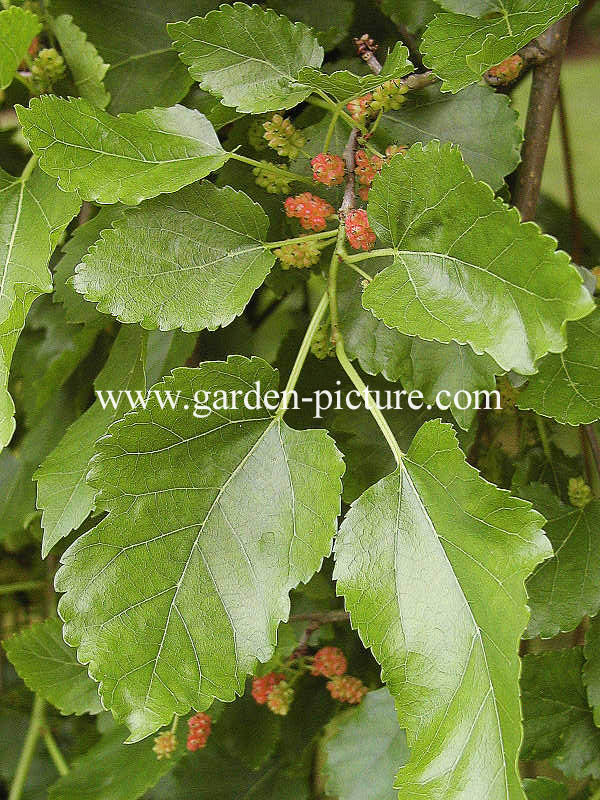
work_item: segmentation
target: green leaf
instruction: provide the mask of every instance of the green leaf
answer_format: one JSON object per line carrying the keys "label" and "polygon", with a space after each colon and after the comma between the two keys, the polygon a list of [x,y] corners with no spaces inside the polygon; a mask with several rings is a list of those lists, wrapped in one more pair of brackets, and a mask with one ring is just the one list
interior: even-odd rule
{"label": "green leaf", "polygon": [[600,616],[591,620],[590,625],[585,635],[585,642],[584,649],[585,663],[583,669],[583,682],[587,691],[587,696],[589,704],[593,710],[593,717],[596,725],[600,727]]}
{"label": "green leaf", "polygon": [[363,304],[388,326],[425,339],[470,344],[477,353],[486,352],[505,370],[513,369],[526,375],[535,371],[534,361],[549,351],[557,352],[565,348],[564,321],[586,316],[595,306],[567,254],[556,250],[556,241],[541,234],[535,223],[520,223],[518,211],[495,198],[487,185],[475,181],[457,149],[433,141],[424,146],[416,143],[406,156],[395,156],[375,179],[369,196],[368,215],[374,231],[394,256],[394,262],[376,276],[363,293]]}
{"label": "green leaf", "polygon": [[223,105],[235,107],[242,113],[259,113],[291,108],[303,101],[310,93],[309,89],[293,85],[301,68],[306,66],[320,67],[324,53],[310,29],[301,23],[294,23],[270,9],[263,10],[259,5],[248,6],[242,3],[222,6],[203,17],[195,17],[188,21],[168,24],[168,31],[182,60],[189,68],[190,75],[200,83],[201,88],[221,98]]}
{"label": "green leaf", "polygon": [[595,500],[582,509],[563,504],[544,484],[533,484],[527,488],[519,490],[519,495],[531,502],[546,519],[545,531],[552,544],[555,555],[537,567],[527,584],[531,616],[527,630],[527,636],[548,638],[575,629],[585,615],[595,615],[600,609],[600,565],[590,555],[600,547],[600,500]]}
{"label": "green leaf", "polygon": [[28,52],[28,48],[32,40],[40,31],[42,27],[37,16],[29,11],[19,7],[12,6],[0,11],[0,90],[10,85],[17,69],[21,62]]}
{"label": "green leaf", "polygon": [[4,641],[3,645],[7,655],[19,675],[31,691],[40,695],[66,715],[98,714],[102,709],[98,695],[97,685],[89,678],[86,668],[77,661],[75,650],[64,643],[62,636],[62,624],[58,619],[52,618],[43,622],[39,622]]}
{"label": "green leaf", "polygon": [[160,778],[172,770],[175,764],[185,752],[182,741],[170,759],[158,759],[152,749],[154,742],[149,740],[131,745],[122,743],[128,732],[122,727],[117,727],[103,735],[99,742],[74,762],[68,774],[62,777],[50,787],[48,795],[49,800],[72,800],[76,797],[80,800],[136,800],[157,783]]}
{"label": "green leaf", "polygon": [[385,687],[368,693],[360,705],[335,717],[327,728],[321,747],[324,758],[323,768],[326,778],[326,793],[340,800],[363,800],[367,797],[371,800],[396,800],[398,793],[393,787],[397,769],[408,761],[409,755],[405,733],[399,726],[393,699]]}
{"label": "green leaf", "polygon": [[245,393],[259,381],[261,395],[276,387],[277,374],[265,361],[233,356],[226,362],[206,362],[197,369],[178,369],[154,389],[178,392],[193,406],[189,410],[161,408],[153,395],[146,409],[127,414],[98,444],[88,479],[98,490],[96,505],[110,513],[97,527],[77,540],[63,556],[63,565],[56,578],[57,591],[66,593],[59,604],[68,643],[78,647],[78,657],[100,683],[104,704],[129,725],[133,742],[149,734],[178,714],[208,706],[214,696],[227,701],[243,691],[246,674],[272,654],[278,624],[289,615],[289,590],[312,576],[330,550],[340,504],[342,460],[326,431],[296,431],[264,410],[241,407],[219,410],[202,419],[192,416],[194,397],[218,398],[217,391]]}
{"label": "green leaf", "polygon": [[401,78],[413,71],[414,67],[409,59],[409,50],[402,44],[398,42],[386,59],[380,74],[360,76],[345,70],[327,74],[317,69],[306,67],[300,70],[298,77],[298,83],[308,86],[313,91],[325,92],[333,97],[339,102],[344,102],[367,93],[389,80]]}
{"label": "green leaf", "polygon": [[550,554],[550,547],[540,528],[544,519],[527,504],[481,479],[476,470],[466,463],[451,427],[435,420],[423,425],[398,469],[371,487],[354,503],[341,526],[336,545],[335,579],[362,640],[382,666],[382,676],[395,700],[401,726],[406,728],[411,758],[396,778],[401,797],[418,795],[423,798],[493,797],[504,800],[524,798],[515,765],[521,738],[518,682],[519,670],[518,644],[528,616],[524,580],[536,565]]}
{"label": "green leaf", "polygon": [[405,27],[409,32],[420,33],[427,23],[432,19],[439,8],[433,0],[381,0],[380,7],[382,12],[391,19],[400,28]]}
{"label": "green leaf", "polygon": [[600,310],[596,309],[592,314],[582,320],[567,324],[567,349],[561,353],[549,355],[540,362],[538,373],[530,378],[528,385],[519,395],[517,406],[522,409],[530,409],[544,416],[551,417],[564,424],[575,425],[592,423],[600,418]]}
{"label": "green leaf", "polygon": [[535,779],[525,779],[523,783],[528,800],[567,800],[568,794],[568,786],[546,778],[537,778]]}
{"label": "green leaf", "polygon": [[17,112],[25,135],[33,151],[40,156],[40,165],[45,172],[59,180],[59,186],[64,192],[77,191],[82,199],[106,203],[122,202],[133,205],[164,192],[173,192],[221,167],[229,156],[222,148],[213,127],[201,113],[179,106],[152,109],[114,117],[83,99],[65,99],[46,95],[31,100],[29,108],[17,105]]}
{"label": "green leaf", "polygon": [[[105,409],[97,398],[93,405],[73,423],[54,450],[50,453],[33,476],[37,483],[37,507],[42,512],[42,526],[43,530],[42,553],[43,559],[58,541],[80,526],[93,510],[95,491],[86,481],[88,464],[94,453],[95,442],[104,434],[111,423],[129,410],[124,404],[116,409],[110,404]],[[95,389],[115,392],[115,397],[120,390],[145,391],[145,384],[143,363],[145,335],[139,328],[126,326],[122,329],[113,345],[106,364],[95,382]]]}
{"label": "green leaf", "polygon": [[66,13],[72,15],[76,24],[86,33],[89,40],[94,44],[103,60],[110,64],[104,80],[106,88],[111,96],[110,111],[115,114],[125,111],[132,112],[156,106],[168,107],[182,100],[190,88],[191,80],[185,68],[172,48],[166,29],[166,22],[178,19],[186,19],[193,14],[204,13],[217,5],[218,0],[134,0],[116,3],[112,0],[52,0],[52,12],[57,15]]}
{"label": "green leaf", "polygon": [[9,368],[16,343],[25,323],[25,318],[34,299],[41,294],[52,291],[52,283],[48,263],[54,247],[68,224],[79,209],[80,202],[76,195],[60,191],[52,180],[37,168],[25,180],[15,178],[0,169],[0,324],[0,449],[9,442],[14,431],[14,405],[7,389]]}
{"label": "green leaf", "polygon": [[434,139],[458,145],[465,161],[471,169],[476,179],[486,181],[494,190],[502,187],[504,176],[512,172],[519,163],[522,136],[516,112],[512,109],[508,98],[493,91],[490,87],[477,85],[469,87],[455,96],[441,93],[439,86],[431,86],[417,92],[410,92],[401,110],[384,114],[377,129],[376,140],[381,150],[390,144],[412,145],[417,142],[426,143]]}
{"label": "green leaf", "polygon": [[75,291],[72,285],[75,268],[82,260],[89,249],[100,237],[102,231],[111,227],[112,222],[122,216],[124,209],[118,204],[102,207],[97,214],[84,224],[77,227],[71,236],[61,249],[62,255],[55,268],[55,281],[56,287],[53,296],[53,301],[63,304],[66,317],[69,323],[84,323],[93,322],[103,318],[94,305],[88,302],[79,294]]}
{"label": "green leaf", "polygon": [[521,756],[523,760],[546,760],[569,777],[582,778],[590,776],[596,779],[600,778],[600,730],[595,727],[591,711],[587,704],[585,689],[582,680],[583,654],[581,646],[565,650],[559,650],[524,657],[521,681],[521,692],[523,704],[524,738]]}
{"label": "green leaf", "polygon": [[456,92],[477,81],[486,70],[507,58],[564,16],[577,5],[577,0],[548,0],[542,3],[537,0],[498,0],[494,4],[494,11],[481,18],[476,18],[463,13],[439,13],[426,29],[421,46],[424,63],[429,67],[443,80],[442,91]]}
{"label": "green leaf", "polygon": [[93,44],[87,40],[87,35],[78,26],[74,24],[72,16],[66,14],[58,17],[53,21],[52,28],[60,46],[61,51],[73,78],[78,94],[99,108],[105,108],[110,100],[110,94],[106,91],[103,81],[109,66],[104,63]]}
{"label": "green leaf", "polygon": [[100,239],[76,269],[74,288],[89,301],[97,302],[100,311],[108,312],[125,322],[141,322],[144,327],[168,330],[180,327],[185,331],[195,331],[227,325],[242,312],[254,292],[263,282],[276,258],[264,245],[269,221],[264,211],[245,194],[227,187],[220,189],[207,182],[180,190],[176,195],[160,197],[126,213],[114,222],[112,228],[102,232]]}
{"label": "green leaf", "polygon": [[267,5],[278,13],[287,17],[291,20],[301,22],[315,30],[319,44],[327,51],[333,49],[348,36],[350,29],[354,12],[354,0],[336,0],[335,4],[330,4],[327,9],[328,14],[324,15],[322,6],[312,0],[268,0]]}
{"label": "green leaf", "polygon": [[[448,391],[450,395],[444,395],[441,400],[451,402],[451,413],[463,429],[468,429],[476,413],[475,408],[459,409],[454,400],[457,391],[472,392],[495,389],[495,375],[502,371],[488,355],[476,355],[471,347],[453,342],[446,344],[407,336],[385,325],[364,308],[361,303],[361,276],[343,267],[338,277],[338,306],[340,317],[340,327],[344,340],[346,351],[350,358],[357,358],[362,369],[370,375],[382,374],[390,381],[400,380],[405,391],[420,390],[426,403],[433,406],[439,391]],[[375,258],[363,263],[363,270],[372,275],[389,263],[391,259]],[[460,404],[465,405],[465,395],[460,395]]]}
{"label": "green leaf", "polygon": [[197,339],[195,335],[184,333],[180,331],[163,332],[156,329],[148,334],[146,361],[147,384],[151,386],[174,368],[185,365],[188,358],[193,354]]}

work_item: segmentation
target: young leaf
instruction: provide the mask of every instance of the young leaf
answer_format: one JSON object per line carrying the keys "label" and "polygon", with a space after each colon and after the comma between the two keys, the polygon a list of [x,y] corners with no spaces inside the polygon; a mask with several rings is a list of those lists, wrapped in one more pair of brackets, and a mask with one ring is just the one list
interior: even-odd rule
{"label": "young leaf", "polygon": [[174,765],[184,754],[185,750],[181,742],[171,758],[159,760],[152,749],[154,741],[150,740],[127,746],[123,743],[128,731],[123,727],[116,727],[103,735],[99,742],[74,762],[69,772],[51,786],[48,795],[49,800],[72,800],[76,797],[80,800],[136,800],[152,787],[166,774],[172,770]]}
{"label": "young leaf", "polygon": [[27,52],[32,39],[39,33],[42,27],[37,16],[29,11],[16,6],[11,6],[0,11],[0,91],[10,85],[17,69]]}
{"label": "young leaf", "polygon": [[141,322],[144,327],[170,330],[179,327],[188,332],[227,325],[240,314],[273,265],[275,257],[264,245],[269,221],[264,211],[245,194],[227,187],[220,189],[206,182],[182,190],[175,195],[160,197],[126,213],[101,234],[101,238],[75,270],[74,288],[89,301],[97,302],[100,311],[108,312],[125,322]]}
{"label": "young leaf", "polygon": [[442,91],[456,92],[477,81],[486,70],[504,60],[563,17],[577,5],[577,0],[506,0],[494,4],[494,12],[478,18],[462,13],[439,13],[428,26],[423,37],[422,50],[424,63],[443,79]]}
{"label": "young leaf", "polygon": [[[178,369],[154,389],[182,393],[176,411],[151,396],[146,410],[138,409],[111,426],[108,436],[99,441],[88,479],[98,490],[96,505],[110,512],[96,528],[79,538],[62,557],[63,564],[56,578],[57,591],[66,593],[59,604],[67,641],[78,648],[78,657],[101,684],[103,703],[130,726],[132,742],[145,737],[178,714],[207,707],[215,696],[228,701],[243,691],[246,674],[273,653],[277,624],[289,615],[289,590],[312,576],[330,550],[339,510],[343,464],[333,442],[323,430],[294,431],[251,399],[245,406],[240,398],[259,382],[261,395],[276,387],[277,374],[265,361],[233,356],[226,362],[206,362],[197,369]],[[193,416],[193,403],[224,396],[214,393],[229,393],[229,405],[200,419]],[[236,409],[232,408],[231,392],[237,392]]]}
{"label": "young leaf", "polygon": [[166,29],[166,21],[174,19],[185,19],[193,14],[204,13],[217,5],[219,0],[131,0],[122,3],[110,0],[52,0],[52,12],[57,15],[66,13],[73,16],[75,23],[87,34],[88,40],[94,44],[103,60],[110,64],[104,80],[105,86],[111,97],[110,113],[132,112],[156,106],[168,107],[182,100],[189,91],[191,80],[187,71],[172,48]]}
{"label": "young leaf", "polygon": [[235,107],[242,113],[259,113],[291,108],[303,101],[310,93],[310,88],[293,86],[302,67],[319,67],[323,60],[324,52],[311,30],[301,23],[294,23],[272,10],[237,2],[232,5],[224,5],[203,17],[195,17],[187,22],[170,23],[167,28],[181,59],[189,68],[190,75],[200,83],[201,88],[221,98],[223,105]]}
{"label": "young leaf", "polygon": [[585,663],[583,669],[583,682],[587,691],[587,696],[589,704],[593,710],[594,723],[600,727],[600,617],[593,618],[585,635],[585,642],[584,649]]}
{"label": "young leaf", "polygon": [[124,207],[117,204],[102,207],[97,214],[85,223],[77,227],[70,238],[61,248],[62,256],[55,266],[55,291],[53,295],[54,302],[62,303],[68,323],[86,323],[95,321],[103,318],[94,305],[88,302],[79,294],[75,291],[72,284],[75,267],[80,263],[87,252],[100,237],[102,231],[111,227],[111,223],[123,215]]}
{"label": "young leaf", "polygon": [[489,187],[475,180],[456,148],[433,141],[424,146],[416,143],[406,156],[395,156],[375,179],[369,196],[368,215],[373,228],[395,261],[376,276],[363,293],[363,304],[387,325],[408,334],[445,342],[453,340],[471,345],[476,352],[488,352],[504,371],[511,369],[528,375],[535,371],[534,361],[550,351],[557,352],[565,348],[564,324],[567,320],[578,319],[593,311],[594,303],[565,252],[555,250],[556,241],[542,234],[534,223],[520,223],[518,211],[495,198]]}
{"label": "young leaf", "polygon": [[39,622],[4,641],[3,645],[7,655],[19,675],[31,691],[40,695],[66,715],[98,714],[102,709],[98,695],[98,686],[89,678],[86,668],[77,661],[75,650],[64,643],[62,636],[62,625],[58,619],[52,618],[43,622]]}
{"label": "young leaf", "polygon": [[[42,553],[43,559],[58,541],[80,526],[93,510],[95,490],[85,481],[88,470],[88,463],[93,455],[95,442],[105,433],[110,424],[129,410],[123,405],[115,409],[110,403],[105,409],[97,398],[93,405],[73,423],[54,450],[50,453],[33,476],[37,483],[37,508],[42,512],[42,526],[43,530]],[[145,392],[144,368],[143,363],[145,335],[140,328],[127,326],[121,330],[111,350],[106,364],[95,382],[96,389],[115,392],[115,396],[122,390]]]}
{"label": "young leaf", "polygon": [[600,609],[600,565],[596,559],[590,557],[600,546],[600,500],[594,500],[582,509],[563,504],[544,484],[533,484],[527,488],[519,490],[519,495],[531,502],[546,519],[545,531],[552,544],[555,555],[540,565],[526,583],[531,615],[526,636],[547,638],[575,629],[585,615],[595,615]]}
{"label": "young leaf", "polygon": [[592,314],[582,320],[567,324],[567,349],[561,353],[549,355],[540,362],[538,373],[531,377],[528,384],[518,397],[517,406],[522,409],[531,409],[544,416],[552,417],[561,423],[571,425],[588,424],[600,419],[600,310],[596,309]]}
{"label": "young leaf", "polygon": [[524,580],[534,567],[552,551],[541,529],[543,518],[526,503],[484,481],[464,459],[451,427],[436,420],[424,424],[397,470],[366,491],[353,505],[341,526],[336,545],[335,577],[354,626],[382,666],[382,676],[395,700],[401,726],[406,727],[411,758],[396,778],[401,795],[427,798],[492,797],[504,800],[524,798],[515,765],[521,738],[518,682],[519,670],[518,643],[528,617]]}
{"label": "young leaf", "polygon": [[537,778],[535,779],[525,779],[523,783],[528,800],[567,800],[568,796],[568,787],[564,784],[545,778]]}
{"label": "young leaf", "polygon": [[223,150],[212,126],[201,113],[179,106],[152,109],[114,117],[83,99],[64,99],[49,95],[31,99],[29,109],[17,105],[17,112],[25,135],[34,153],[40,156],[40,165],[45,172],[59,180],[59,187],[66,192],[77,191],[82,199],[106,203],[122,202],[133,205],[164,192],[173,192],[221,167],[230,156]]}
{"label": "young leaf", "polygon": [[58,17],[53,21],[52,29],[60,45],[61,51],[73,78],[78,94],[99,108],[105,108],[110,100],[110,94],[106,91],[103,81],[109,66],[104,63],[93,44],[87,40],[87,36],[78,26],[74,24],[72,16],[66,14]]}
{"label": "young leaf", "polygon": [[521,681],[521,693],[523,704],[524,738],[521,756],[522,760],[545,760],[568,776],[580,779],[586,777],[600,778],[600,731],[594,724],[592,713],[587,704],[585,689],[582,680],[583,654],[581,646],[565,650],[558,650],[535,655],[531,654],[524,657]]}
{"label": "young leaf", "polygon": [[54,247],[68,224],[79,209],[80,202],[76,195],[60,191],[52,180],[36,167],[26,179],[16,179],[0,169],[0,300],[0,450],[11,440],[15,425],[13,417],[14,406],[7,389],[9,368],[16,343],[33,300],[39,295],[53,289],[48,263]]}
{"label": "young leaf", "polygon": [[403,44],[397,43],[392,51],[387,57],[380,74],[360,76],[345,70],[327,74],[317,69],[306,67],[300,70],[298,77],[298,83],[308,86],[313,91],[320,91],[329,94],[339,102],[345,102],[353,98],[366,94],[387,81],[401,78],[415,69],[409,59],[409,51]]}
{"label": "young leaf", "polygon": [[400,110],[388,112],[383,115],[376,132],[376,141],[379,149],[383,150],[389,144],[411,145],[417,142],[427,143],[433,139],[452,143],[459,146],[464,159],[472,171],[475,178],[487,182],[494,190],[501,187],[505,176],[511,173],[519,163],[522,135],[516,112],[512,109],[508,98],[495,92],[488,86],[474,85],[454,96],[441,93],[438,86],[431,86],[417,92],[410,92]]}
{"label": "young leaf", "polygon": [[405,764],[409,758],[405,732],[399,726],[393,699],[386,687],[368,693],[358,707],[337,715],[327,727],[321,746],[327,794],[341,800],[397,800],[398,794],[393,785],[398,768]]}

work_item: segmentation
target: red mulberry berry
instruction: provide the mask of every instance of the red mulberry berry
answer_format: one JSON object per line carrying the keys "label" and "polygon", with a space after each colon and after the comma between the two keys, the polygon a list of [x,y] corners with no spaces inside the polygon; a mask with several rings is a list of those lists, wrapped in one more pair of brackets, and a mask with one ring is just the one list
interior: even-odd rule
{"label": "red mulberry berry", "polygon": [[334,208],[326,201],[308,192],[304,192],[296,196],[287,198],[284,205],[287,217],[294,217],[299,219],[301,225],[304,229],[318,232],[326,229],[326,220],[335,214]]}
{"label": "red mulberry berry", "polygon": [[169,759],[176,748],[177,742],[175,734],[171,732],[165,732],[154,738],[155,743],[152,749],[155,753],[158,760],[160,760],[164,758]]}
{"label": "red mulberry berry", "polygon": [[346,218],[345,225],[346,235],[351,246],[355,249],[370,250],[376,242],[376,236],[369,224],[367,214],[365,210],[360,209],[351,211]]}
{"label": "red mulberry berry", "polygon": [[294,691],[286,681],[281,681],[275,686],[269,694],[267,700],[267,706],[272,713],[283,716],[287,715],[294,696]]}
{"label": "red mulberry berry", "polygon": [[270,693],[277,684],[284,680],[285,676],[284,675],[271,672],[264,676],[260,677],[254,677],[252,685],[252,695],[254,699],[258,704],[263,705],[267,702],[268,697]]}
{"label": "red mulberry berry", "polygon": [[326,153],[320,153],[311,160],[311,164],[314,180],[329,186],[338,185],[343,182],[344,174],[344,162],[339,156]]}
{"label": "red mulberry berry", "polygon": [[207,714],[203,713],[199,713],[189,718],[188,723],[189,731],[187,739],[187,750],[194,751],[204,748],[211,732],[212,724],[211,717]]}
{"label": "red mulberry berry", "polygon": [[515,80],[519,76],[523,69],[524,63],[523,59],[519,54],[515,54],[502,61],[501,63],[490,68],[488,72],[488,78],[493,85],[505,85]]}
{"label": "red mulberry berry", "polygon": [[363,684],[361,680],[352,676],[346,675],[333,677],[326,686],[332,697],[340,702],[351,704],[359,704],[368,690]]}
{"label": "red mulberry berry", "polygon": [[347,667],[347,660],[342,651],[336,647],[322,647],[315,655],[311,671],[314,676],[321,675],[328,678],[332,678],[335,676],[343,675],[346,671]]}

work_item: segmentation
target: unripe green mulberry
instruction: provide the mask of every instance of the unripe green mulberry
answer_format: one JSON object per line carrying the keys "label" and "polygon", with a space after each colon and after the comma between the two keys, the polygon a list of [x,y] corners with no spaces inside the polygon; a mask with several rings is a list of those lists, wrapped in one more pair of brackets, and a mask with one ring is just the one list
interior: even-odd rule
{"label": "unripe green mulberry", "polygon": [[321,360],[333,355],[335,352],[335,348],[331,340],[331,335],[330,326],[328,323],[320,326],[315,333],[311,345],[311,351],[314,356]]}
{"label": "unripe green mulberry", "polygon": [[279,114],[274,114],[271,120],[262,124],[265,130],[264,137],[270,147],[276,150],[279,155],[292,159],[296,158],[304,146],[306,142],[304,135],[296,129],[289,119],[283,117]]}
{"label": "unripe green mulberry", "polygon": [[304,242],[291,243],[283,245],[275,250],[274,253],[279,259],[284,270],[292,268],[306,268],[317,264],[320,258],[320,249],[313,240],[308,240]]}
{"label": "unripe green mulberry", "polygon": [[256,167],[252,170],[255,176],[255,181],[257,185],[263,188],[269,193],[277,193],[288,194],[290,190],[290,181],[284,176],[268,168],[269,162],[263,159],[260,163],[266,165],[264,168]]}
{"label": "unripe green mulberry", "polygon": [[261,151],[266,150],[268,146],[264,137],[265,131],[263,127],[263,123],[258,119],[254,119],[249,126],[247,134],[248,143],[257,151]]}
{"label": "unripe green mulberry", "polygon": [[390,79],[378,87],[373,92],[373,97],[371,101],[371,109],[376,113],[399,109],[406,99],[404,96],[408,90],[406,86]]}
{"label": "unripe green mulberry", "polygon": [[31,70],[34,87],[40,93],[49,89],[59,80],[65,75],[65,63],[63,58],[55,48],[47,48],[41,50],[35,59],[32,65]]}
{"label": "unripe green mulberry", "polygon": [[287,714],[294,697],[294,691],[285,680],[278,683],[269,694],[267,700],[267,706],[272,713],[283,716]]}
{"label": "unripe green mulberry", "polygon": [[592,492],[590,487],[582,477],[569,478],[568,491],[569,501],[571,505],[578,508],[582,508],[589,504],[593,498]]}

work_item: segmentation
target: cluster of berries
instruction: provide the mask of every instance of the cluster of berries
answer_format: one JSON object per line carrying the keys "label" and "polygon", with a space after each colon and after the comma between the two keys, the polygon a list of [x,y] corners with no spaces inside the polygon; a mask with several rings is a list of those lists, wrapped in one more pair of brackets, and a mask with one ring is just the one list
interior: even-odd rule
{"label": "cluster of berries", "polygon": [[311,343],[311,351],[314,356],[321,360],[333,355],[335,352],[335,347],[331,339],[331,331],[330,324],[326,323],[318,327]]}
{"label": "cluster of berries", "polygon": [[346,107],[353,120],[360,124],[367,121],[380,113],[399,109],[406,100],[405,95],[409,89],[403,83],[397,80],[392,79],[383,83],[371,92],[347,103]]}
{"label": "cluster of berries", "polygon": [[375,233],[370,227],[366,211],[362,209],[357,209],[349,212],[345,220],[345,230],[348,241],[353,248],[359,250],[370,250],[374,246],[376,239]]}
{"label": "cluster of berries", "polygon": [[168,732],[164,732],[154,738],[154,743],[153,750],[158,760],[169,759],[177,746],[177,740],[175,734],[169,731]]}
{"label": "cluster of berries", "polygon": [[320,153],[310,161],[313,172],[313,177],[315,181],[322,183],[327,186],[332,186],[341,184],[344,178],[345,168],[344,162],[341,157],[327,153]]}
{"label": "cluster of berries", "polygon": [[269,168],[273,166],[270,161],[261,160],[261,167],[258,166],[253,169],[256,184],[264,189],[269,193],[276,193],[287,194],[290,190],[290,180],[283,175]]}
{"label": "cluster of berries", "polygon": [[262,705],[266,705],[272,713],[283,716],[287,714],[294,697],[294,690],[285,679],[285,674],[271,672],[261,677],[254,677],[252,687],[252,695],[257,704]]}
{"label": "cluster of berries", "polygon": [[189,729],[186,746],[189,751],[195,751],[204,748],[210,735],[212,726],[212,719],[207,713],[197,713],[188,720],[188,729]]}
{"label": "cluster of berries", "polygon": [[34,90],[40,93],[47,91],[65,75],[66,69],[65,63],[63,58],[55,48],[45,48],[40,50],[32,65],[31,70],[32,82]]}
{"label": "cluster of berries", "polygon": [[288,197],[284,203],[286,215],[291,218],[298,218],[302,227],[306,230],[318,232],[323,231],[326,227],[326,221],[335,215],[335,209],[326,201],[308,192],[304,192],[293,197]]}
{"label": "cluster of berries", "polygon": [[523,69],[524,65],[523,59],[519,54],[515,54],[502,61],[501,63],[490,68],[487,74],[488,81],[493,85],[505,85],[513,82],[519,76]]}
{"label": "cluster of berries", "polygon": [[571,505],[578,508],[582,508],[589,504],[593,498],[592,490],[582,477],[574,477],[569,479],[568,490],[569,501]]}
{"label": "cluster of berries", "polygon": [[382,168],[384,160],[376,155],[370,156],[364,149],[358,149],[355,155],[355,175],[360,185],[359,190],[360,197],[364,201],[368,200],[368,195],[372,182],[376,175]]}
{"label": "cluster of berries", "polygon": [[314,240],[309,240],[302,242],[293,242],[286,244],[274,250],[274,254],[278,257],[284,270],[295,268],[301,269],[311,267],[319,262],[321,251]]}
{"label": "cluster of berries", "polygon": [[329,678],[326,687],[332,697],[340,702],[351,704],[359,704],[368,690],[360,679],[346,674],[347,660],[342,651],[338,648],[329,646],[322,648],[315,654],[311,670],[311,675]]}
{"label": "cluster of berries", "polygon": [[296,158],[304,146],[306,142],[305,138],[302,132],[297,130],[289,119],[283,117],[279,114],[274,114],[270,121],[263,122],[263,127],[265,131],[264,138],[269,146],[276,151],[279,155],[292,159]]}

